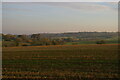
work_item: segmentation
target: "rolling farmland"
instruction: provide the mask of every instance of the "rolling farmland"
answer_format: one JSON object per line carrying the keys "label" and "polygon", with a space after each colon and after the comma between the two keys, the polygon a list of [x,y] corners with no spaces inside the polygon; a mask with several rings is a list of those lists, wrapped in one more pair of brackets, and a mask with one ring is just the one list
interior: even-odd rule
{"label": "rolling farmland", "polygon": [[118,78],[118,45],[110,44],[102,45],[92,44],[88,44],[86,45],[64,45],[46,46],[37,46],[19,47],[3,47],[3,65],[2,63],[3,69],[3,79],[10,79],[14,78],[19,79],[24,78],[29,79],[48,80],[79,80],[83,78]]}

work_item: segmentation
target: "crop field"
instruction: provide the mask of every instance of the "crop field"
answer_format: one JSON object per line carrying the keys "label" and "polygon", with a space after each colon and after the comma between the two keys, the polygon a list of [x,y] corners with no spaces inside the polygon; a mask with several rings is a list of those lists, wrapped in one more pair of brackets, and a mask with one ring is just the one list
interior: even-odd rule
{"label": "crop field", "polygon": [[29,79],[48,80],[82,80],[85,78],[93,78],[95,80],[101,78],[118,78],[118,45],[112,44],[101,45],[93,44],[88,44],[86,45],[65,45],[47,46],[37,46],[19,47],[7,47],[2,49],[3,51],[3,55],[2,53],[3,59],[2,57],[3,61],[2,65],[3,69],[2,75],[3,73],[3,79],[8,79],[8,80],[13,78],[20,79]]}

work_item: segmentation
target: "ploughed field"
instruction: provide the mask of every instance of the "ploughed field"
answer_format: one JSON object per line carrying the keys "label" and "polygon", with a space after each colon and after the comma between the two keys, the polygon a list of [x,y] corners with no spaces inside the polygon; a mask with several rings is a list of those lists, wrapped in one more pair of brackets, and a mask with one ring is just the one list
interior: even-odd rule
{"label": "ploughed field", "polygon": [[47,46],[43,46],[15,47],[9,47],[3,48],[3,52],[2,56],[3,61],[2,65],[3,69],[3,79],[12,78],[20,79],[23,78],[29,79],[48,80],[79,80],[83,78],[118,78],[118,45],[113,45],[115,44],[109,45],[110,44],[105,45],[101,45],[93,44],[95,45],[89,44],[91,45],[65,45]]}

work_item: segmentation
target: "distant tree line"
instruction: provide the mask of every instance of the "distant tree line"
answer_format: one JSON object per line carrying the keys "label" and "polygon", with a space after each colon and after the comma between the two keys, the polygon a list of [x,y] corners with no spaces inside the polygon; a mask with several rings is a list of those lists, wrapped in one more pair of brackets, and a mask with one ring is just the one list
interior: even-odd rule
{"label": "distant tree line", "polygon": [[50,33],[43,33],[39,34],[38,32],[38,34],[24,35],[20,35],[4,34],[0,34],[0,40],[1,38],[2,35],[2,40],[1,39],[0,41],[2,41],[2,45],[4,47],[22,46],[35,46],[50,45],[62,45],[68,42],[71,42],[69,43],[73,42],[88,41],[92,41],[93,43],[93,40],[95,44],[104,44],[107,42],[104,40],[108,39],[112,39],[113,37],[117,37],[118,35],[118,33],[116,32],[77,32],[79,33],[75,32],[77,33],[54,33],[56,34]]}
{"label": "distant tree line", "polygon": [[50,45],[61,45],[65,43],[63,42],[70,41],[70,38],[66,39],[56,39],[58,38],[53,39],[44,37],[40,34],[25,35],[16,35],[6,34],[2,34],[2,46],[5,47],[21,46],[35,46]]}

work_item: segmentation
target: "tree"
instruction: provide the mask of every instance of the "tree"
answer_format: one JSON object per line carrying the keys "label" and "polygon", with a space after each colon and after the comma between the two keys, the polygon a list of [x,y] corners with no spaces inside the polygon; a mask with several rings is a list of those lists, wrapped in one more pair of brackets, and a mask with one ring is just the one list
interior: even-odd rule
{"label": "tree", "polygon": [[72,42],[73,40],[73,38],[64,38],[63,40],[66,42]]}
{"label": "tree", "polygon": [[107,43],[103,40],[99,40],[101,41],[96,41],[96,44],[103,44]]}
{"label": "tree", "polygon": [[26,42],[28,41],[26,40],[29,40],[27,36],[28,35],[18,35],[19,40],[21,37],[21,41]]}
{"label": "tree", "polygon": [[2,38],[4,41],[14,41],[16,37],[15,35],[8,34],[4,35],[3,33]]}
{"label": "tree", "polygon": [[33,34],[32,33],[31,38],[36,40],[40,40],[41,36],[40,34]]}

